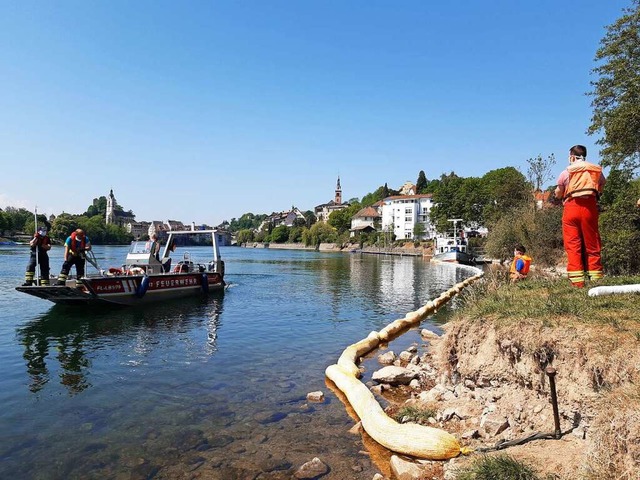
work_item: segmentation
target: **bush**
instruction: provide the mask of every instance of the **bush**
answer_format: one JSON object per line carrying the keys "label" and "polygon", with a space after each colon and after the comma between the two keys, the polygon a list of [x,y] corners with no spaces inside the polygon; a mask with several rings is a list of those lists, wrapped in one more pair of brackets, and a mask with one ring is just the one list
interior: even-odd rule
{"label": "bush", "polygon": [[483,456],[474,461],[471,466],[458,470],[455,476],[455,480],[540,480],[544,477],[539,476],[531,467],[524,463],[514,459],[510,455],[503,454],[494,456]]}
{"label": "bush", "polygon": [[620,196],[600,217],[600,232],[602,240],[602,259],[605,272],[613,275],[640,273],[640,258],[637,251],[637,247],[640,243],[640,210],[635,205],[637,191],[629,190],[628,195]]}
{"label": "bush", "polygon": [[545,208],[540,210],[527,206],[504,214],[492,227],[485,243],[486,253],[491,257],[499,259],[501,262],[512,258],[515,245],[520,244],[524,245],[529,255],[533,258],[533,263],[545,266],[553,266],[562,258],[563,252],[562,227],[562,209],[555,207]]}

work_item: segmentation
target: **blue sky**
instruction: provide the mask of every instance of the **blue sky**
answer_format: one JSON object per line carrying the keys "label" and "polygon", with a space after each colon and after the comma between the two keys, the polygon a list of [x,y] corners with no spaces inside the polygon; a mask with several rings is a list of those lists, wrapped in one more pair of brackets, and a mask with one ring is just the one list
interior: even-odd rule
{"label": "blue sky", "polygon": [[453,171],[462,176],[480,176],[493,169],[514,165],[526,174],[527,158],[556,154],[555,175],[564,168],[569,146],[579,143],[588,146],[591,160],[598,160],[596,138],[585,135],[591,116],[589,92],[593,59],[606,26],[621,16],[628,0],[516,0],[439,2],[421,1],[292,1],[24,1],[0,0],[0,207],[20,206],[48,213],[82,213],[93,199],[113,189],[119,203],[142,220],[174,219],[214,225],[247,212],[270,213],[296,206],[305,211],[332,199],[339,174],[345,199],[360,198],[386,182],[395,189],[424,170],[429,179]]}

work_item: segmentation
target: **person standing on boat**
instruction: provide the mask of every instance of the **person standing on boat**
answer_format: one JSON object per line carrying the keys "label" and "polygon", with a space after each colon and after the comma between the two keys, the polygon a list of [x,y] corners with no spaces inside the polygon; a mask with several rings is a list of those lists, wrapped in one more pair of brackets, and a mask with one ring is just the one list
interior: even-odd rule
{"label": "person standing on boat", "polygon": [[25,281],[22,286],[32,286],[36,280],[34,279],[36,266],[38,263],[40,267],[40,285],[49,285],[49,280],[50,270],[48,252],[51,248],[50,238],[48,237],[46,227],[40,227],[29,243],[31,251],[30,258],[25,275]]}
{"label": "person standing on boat", "polygon": [[146,243],[145,248],[147,250],[159,261],[160,244],[157,239],[157,235],[155,233],[150,236],[150,240]]}
{"label": "person standing on boat", "polygon": [[526,279],[529,271],[532,259],[529,256],[525,255],[526,251],[525,247],[521,245],[517,245],[514,250],[514,258],[511,264],[510,269],[510,278],[512,283],[514,283]]}
{"label": "person standing on boat", "polygon": [[597,202],[604,186],[606,180],[601,167],[586,161],[587,151],[586,146],[576,145],[569,152],[569,166],[558,177],[555,192],[556,198],[562,198],[564,206],[562,224],[564,247],[568,257],[567,270],[569,279],[574,287],[583,288],[585,279],[596,280],[603,277],[603,269],[601,261],[601,241],[598,224],[599,214]]}
{"label": "person standing on boat", "polygon": [[77,278],[84,276],[85,270],[85,259],[84,252],[91,250],[91,244],[89,238],[87,237],[82,229],[78,228],[65,240],[64,262],[57,281],[57,285],[65,285],[67,279],[70,271],[71,267],[75,265]]}

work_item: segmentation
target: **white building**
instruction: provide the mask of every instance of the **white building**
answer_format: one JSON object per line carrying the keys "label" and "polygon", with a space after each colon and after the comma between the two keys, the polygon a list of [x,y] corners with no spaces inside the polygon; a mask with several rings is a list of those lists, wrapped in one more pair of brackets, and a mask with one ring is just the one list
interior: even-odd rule
{"label": "white building", "polygon": [[383,202],[378,202],[371,206],[363,208],[352,217],[351,222],[350,236],[353,237],[359,233],[367,233],[376,231],[379,227],[381,218],[380,209]]}
{"label": "white building", "polygon": [[431,224],[429,215],[433,204],[431,194],[419,194],[415,195],[404,195],[387,197],[383,200],[382,211],[382,232],[393,232],[396,239],[414,239],[414,229],[417,224],[422,224],[424,228],[424,234],[422,234],[420,239],[426,239],[434,237],[436,232],[435,227]]}

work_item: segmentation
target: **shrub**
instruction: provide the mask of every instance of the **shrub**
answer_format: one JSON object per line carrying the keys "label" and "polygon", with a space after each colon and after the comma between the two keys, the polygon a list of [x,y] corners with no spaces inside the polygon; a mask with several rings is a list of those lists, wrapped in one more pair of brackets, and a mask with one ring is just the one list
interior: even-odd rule
{"label": "shrub", "polygon": [[540,480],[544,477],[539,476],[531,467],[524,463],[517,460],[506,454],[492,456],[483,456],[474,461],[470,466],[456,471],[455,480]]}

